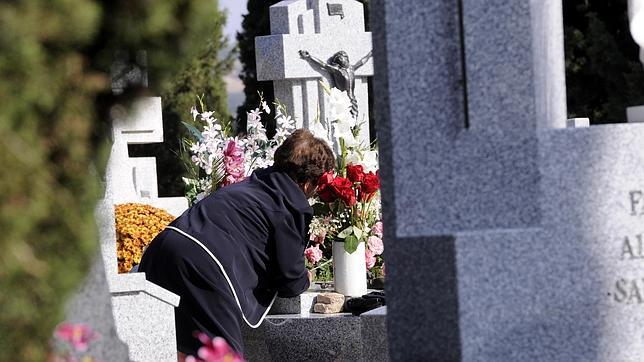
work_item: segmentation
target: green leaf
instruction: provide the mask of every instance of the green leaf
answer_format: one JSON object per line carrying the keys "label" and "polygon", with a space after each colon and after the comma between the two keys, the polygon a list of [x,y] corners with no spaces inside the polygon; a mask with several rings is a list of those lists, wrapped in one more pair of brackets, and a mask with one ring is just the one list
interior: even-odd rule
{"label": "green leaf", "polygon": [[361,239],[363,234],[363,231],[359,228],[357,226],[353,226],[353,234],[359,239]]}
{"label": "green leaf", "polygon": [[341,233],[338,233],[337,237],[343,239],[347,238],[353,231],[353,227],[351,226],[348,227],[340,232]]}
{"label": "green leaf", "polygon": [[358,246],[359,242],[358,238],[354,235],[350,235],[345,238],[344,245],[344,249],[350,254],[356,251],[356,250]]}
{"label": "green leaf", "polygon": [[196,139],[200,142],[203,138],[202,133],[194,126],[184,121],[182,121],[182,123],[192,135]]}

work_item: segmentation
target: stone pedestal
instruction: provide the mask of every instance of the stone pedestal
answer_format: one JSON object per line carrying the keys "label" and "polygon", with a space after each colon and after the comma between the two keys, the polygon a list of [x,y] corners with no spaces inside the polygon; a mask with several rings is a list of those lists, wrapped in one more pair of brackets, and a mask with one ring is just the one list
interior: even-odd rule
{"label": "stone pedestal", "polygon": [[256,330],[244,325],[245,358],[250,361],[327,361],[331,360],[354,361],[388,361],[385,320],[386,316],[386,306],[364,313],[358,317],[348,313],[322,314],[314,313],[313,308],[318,294],[333,291],[315,286],[312,289],[294,298],[278,298],[263,323]]}
{"label": "stone pedestal", "polygon": [[128,344],[130,361],[175,361],[177,356],[174,309],[179,303],[178,296],[146,280],[144,273],[121,274],[112,284],[111,289],[113,312],[117,333],[120,338]]}
{"label": "stone pedestal", "polygon": [[294,315],[269,315],[258,329],[244,328],[245,358],[249,361],[378,361],[388,361],[388,353],[385,327],[386,309],[384,308],[376,312],[366,313],[361,316],[353,316],[347,313],[331,314],[311,314],[305,317]]}

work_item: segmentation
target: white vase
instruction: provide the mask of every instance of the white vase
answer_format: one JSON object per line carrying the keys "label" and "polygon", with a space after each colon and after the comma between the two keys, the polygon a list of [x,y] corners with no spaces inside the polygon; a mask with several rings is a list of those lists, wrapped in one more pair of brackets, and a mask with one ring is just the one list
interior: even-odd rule
{"label": "white vase", "polygon": [[344,250],[344,242],[333,241],[333,258],[334,285],[335,291],[346,296],[358,297],[367,293],[366,261],[365,258],[365,242],[360,242],[356,250],[350,254]]}

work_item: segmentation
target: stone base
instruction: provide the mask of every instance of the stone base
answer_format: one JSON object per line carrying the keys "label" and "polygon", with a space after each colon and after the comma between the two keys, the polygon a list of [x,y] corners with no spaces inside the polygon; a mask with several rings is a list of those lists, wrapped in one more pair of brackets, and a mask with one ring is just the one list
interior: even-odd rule
{"label": "stone base", "polygon": [[180,297],[146,280],[144,272],[118,275],[112,283],[112,301],[114,318],[117,334],[129,347],[129,358],[133,361],[164,361],[173,362],[177,360],[176,336],[174,314],[174,309],[179,303]]}
{"label": "stone base", "polygon": [[269,315],[258,329],[252,329],[246,326],[243,330],[245,349],[245,358],[249,361],[388,361],[388,355],[385,324],[386,308],[384,307],[366,313],[359,317],[347,313],[329,314],[312,314],[306,317],[295,315]]}

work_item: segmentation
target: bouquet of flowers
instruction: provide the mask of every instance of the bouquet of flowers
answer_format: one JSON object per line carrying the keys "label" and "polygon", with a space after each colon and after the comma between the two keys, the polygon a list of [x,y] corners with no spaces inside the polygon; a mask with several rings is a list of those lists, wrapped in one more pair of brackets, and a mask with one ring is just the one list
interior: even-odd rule
{"label": "bouquet of flowers", "polygon": [[270,139],[266,136],[266,130],[261,122],[261,115],[265,112],[270,115],[271,109],[260,95],[260,106],[247,113],[247,128],[245,137],[236,137],[230,124],[216,119],[211,111],[203,111],[204,106],[201,102],[201,112],[195,108],[191,110],[194,124],[183,123],[193,137],[183,140],[184,150],[188,150],[191,156],[186,165],[190,175],[183,178],[187,188],[186,196],[192,204],[208,194],[224,186],[241,181],[252,173],[255,169],[267,167],[273,165],[273,155],[275,150],[295,129],[295,122],[286,112],[285,107],[279,102],[275,102],[276,135]]}
{"label": "bouquet of flowers", "polygon": [[379,189],[380,185],[378,171],[377,150],[360,138],[360,125],[350,114],[350,100],[344,91],[324,86],[329,99],[330,113],[325,123],[317,119],[310,128],[316,136],[325,139],[335,148],[338,155],[338,165],[335,171],[325,173],[318,182],[317,198],[312,201],[315,214],[310,226],[310,240],[313,245],[306,249],[305,254],[311,266],[325,261],[325,254],[329,254],[325,247],[324,241],[343,241],[346,252],[353,253],[361,242],[365,243],[365,260],[372,277],[382,276],[384,270],[381,212]]}

